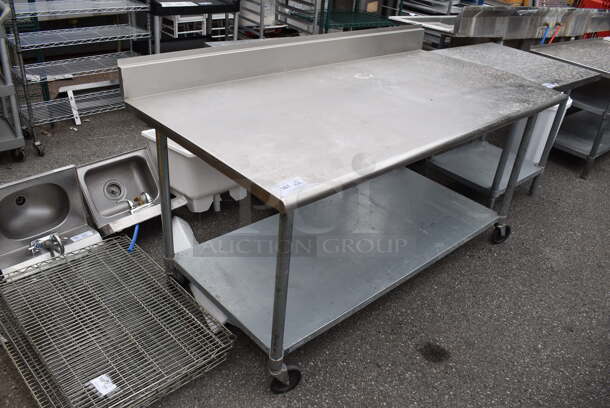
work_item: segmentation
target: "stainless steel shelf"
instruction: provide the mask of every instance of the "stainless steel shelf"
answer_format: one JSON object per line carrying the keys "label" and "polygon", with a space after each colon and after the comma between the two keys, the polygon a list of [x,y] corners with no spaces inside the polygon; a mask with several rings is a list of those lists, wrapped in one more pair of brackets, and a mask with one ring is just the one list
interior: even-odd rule
{"label": "stainless steel shelf", "polygon": [[[76,104],[78,108],[79,116],[82,117],[124,108],[124,104],[120,89],[109,90],[75,95]],[[35,126],[71,119],[73,118],[73,113],[68,98],[59,98],[50,101],[36,102],[32,104],[32,122]],[[22,104],[21,109],[21,116],[28,117],[27,107]]]}
{"label": "stainless steel shelf", "polygon": [[610,104],[610,80],[606,79],[601,80],[575,89],[570,95],[573,99],[573,106],[580,109],[599,115],[604,115]]}
{"label": "stainless steel shelf", "polygon": [[[403,167],[367,182],[296,210],[293,238],[294,250],[291,258],[284,349],[288,353],[343,320],[490,227],[499,218],[495,212]],[[279,216],[276,215],[201,244],[194,249],[177,254],[175,261],[179,268],[230,317],[230,322],[237,325],[265,350],[270,348],[276,260],[275,254],[256,250],[262,248],[275,248]],[[348,250],[341,244],[350,242],[353,248],[359,248],[355,242],[363,242],[362,252]],[[369,242],[380,244],[379,252],[367,252]],[[231,254],[229,248],[239,248],[239,253]]]}
{"label": "stainless steel shelf", "polygon": [[[502,149],[485,141],[478,140],[471,143],[463,145],[439,155],[432,157],[428,163],[448,176],[478,191],[490,192],[492,187],[495,174],[502,153]],[[521,185],[542,172],[543,168],[526,159],[523,163],[516,185]],[[502,195],[506,189],[515,158],[515,154],[511,152],[496,195]]]}
{"label": "stainless steel shelf", "polygon": [[[565,118],[554,145],[555,148],[564,151],[581,158],[587,158],[590,154],[600,121],[600,117],[592,113],[586,111],[582,111],[566,116]],[[610,151],[610,125],[607,125],[603,139],[597,154],[594,159]]]}
{"label": "stainless steel shelf", "polygon": [[[117,71],[117,59],[137,56],[134,52],[127,51],[121,52],[84,57],[38,63],[25,65],[26,77],[28,82],[32,83],[45,82],[72,78],[94,74]],[[22,81],[21,73],[18,67],[13,67],[14,75]]]}
{"label": "stainless steel shelf", "polygon": [[458,6],[460,2],[455,0],[446,1],[440,0],[411,0],[402,2],[402,11],[408,11],[408,9],[414,9],[422,11],[429,12],[433,14],[441,14],[445,15],[452,14],[457,14],[462,8]]}
{"label": "stainless steel shelf", "polygon": [[61,16],[66,16],[84,14],[111,14],[118,13],[144,11],[148,10],[148,5],[144,2],[133,0],[56,0],[52,1],[38,0],[34,2],[15,3],[15,17],[18,19],[24,19],[34,17]]}
{"label": "stainless steel shelf", "polygon": [[[150,35],[148,31],[143,29],[126,24],[120,25],[113,25],[89,27],[55,30],[21,33],[19,34],[21,50],[30,50],[75,45],[122,40],[131,40],[148,38]],[[8,35],[9,44],[15,46],[15,39],[14,35]]]}

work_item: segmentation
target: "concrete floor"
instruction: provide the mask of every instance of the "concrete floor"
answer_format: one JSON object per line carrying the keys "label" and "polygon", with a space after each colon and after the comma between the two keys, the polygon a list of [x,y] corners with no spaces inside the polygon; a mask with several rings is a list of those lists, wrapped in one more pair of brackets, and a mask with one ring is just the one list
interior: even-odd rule
{"label": "concrete floor", "polygon": [[[265,355],[240,331],[228,362],[162,400],[156,407],[172,408],[211,407],[294,407],[381,406],[421,407],[610,407],[608,327],[610,252],[610,154],[601,159],[587,181],[578,178],[582,161],[554,151],[537,197],[529,197],[522,191],[516,195],[511,220],[514,235],[504,245],[490,246],[486,236],[478,237],[437,264],[289,356],[288,361],[301,367],[304,377],[300,386],[285,396],[269,394]],[[66,124],[60,124],[44,139],[48,154],[42,159],[31,151],[26,163],[13,164],[8,155],[0,155],[0,183],[13,180],[69,164],[80,164],[142,146],[139,131],[147,126],[125,111],[93,117],[75,132]],[[0,354],[0,407],[35,407],[34,402],[3,350]],[[179,211],[191,222],[200,241],[236,228],[237,204],[227,201],[221,214],[207,213],[195,216]],[[161,251],[159,221],[143,224],[141,246],[158,259]],[[269,214],[257,211],[257,218]]]}

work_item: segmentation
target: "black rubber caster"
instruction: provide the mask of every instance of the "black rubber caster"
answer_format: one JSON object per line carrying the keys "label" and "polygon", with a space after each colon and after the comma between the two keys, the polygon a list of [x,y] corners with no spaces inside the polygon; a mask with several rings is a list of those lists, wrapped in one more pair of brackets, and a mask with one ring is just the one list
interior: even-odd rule
{"label": "black rubber caster", "polygon": [[38,144],[34,146],[37,152],[38,156],[43,157],[45,154],[45,150],[43,146],[44,145]]}
{"label": "black rubber caster", "polygon": [[493,231],[491,238],[491,242],[494,244],[500,244],[506,241],[510,237],[511,233],[511,226],[499,223],[495,223]]}
{"label": "black rubber caster", "polygon": [[17,162],[22,162],[24,161],[26,157],[25,150],[22,148],[18,149],[16,149],[12,151],[12,156],[14,161],[15,160]]}
{"label": "black rubber caster", "polygon": [[278,380],[274,378],[270,385],[270,389],[272,393],[277,394],[283,394],[288,392],[296,387],[300,383],[302,376],[301,371],[297,367],[293,366],[288,366],[287,369],[288,370],[289,384],[285,384]]}

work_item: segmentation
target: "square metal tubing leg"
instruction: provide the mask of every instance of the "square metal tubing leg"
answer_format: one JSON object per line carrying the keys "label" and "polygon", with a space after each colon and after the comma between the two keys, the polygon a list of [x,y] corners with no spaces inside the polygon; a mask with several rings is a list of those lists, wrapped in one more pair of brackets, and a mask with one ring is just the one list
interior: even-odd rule
{"label": "square metal tubing leg", "polygon": [[587,157],[585,166],[581,174],[581,178],[586,179],[590,173],[593,167],[595,161],[602,141],[604,136],[604,132],[607,124],[609,113],[607,107],[606,110],[601,117],[598,128],[597,133],[592,146],[589,156]]}
{"label": "square metal tubing leg", "polygon": [[[555,117],[546,143],[540,160],[538,165],[545,168],[547,163],[550,152],[555,142],[557,136],[564,116],[567,109],[568,99],[563,100],[559,106]],[[535,192],[539,183],[539,180],[542,175],[543,174],[539,174],[533,179],[528,193],[532,196]]]}
{"label": "square metal tubing leg", "polygon": [[519,174],[524,160],[538,115],[536,114],[528,118],[526,125],[511,171],[507,186],[502,200],[502,204],[498,214],[503,217],[507,217],[509,213],[512,200],[517,183]]}
{"label": "square metal tubing leg", "polygon": [[[498,165],[495,172],[494,177],[491,188],[489,192],[489,207],[493,209],[495,206],[497,199],[500,195],[499,191],[501,181],[505,172],[506,167],[508,163],[508,159],[510,155],[510,151],[509,147],[511,143],[511,138],[506,136]],[[516,126],[516,122],[515,124],[512,126]]]}

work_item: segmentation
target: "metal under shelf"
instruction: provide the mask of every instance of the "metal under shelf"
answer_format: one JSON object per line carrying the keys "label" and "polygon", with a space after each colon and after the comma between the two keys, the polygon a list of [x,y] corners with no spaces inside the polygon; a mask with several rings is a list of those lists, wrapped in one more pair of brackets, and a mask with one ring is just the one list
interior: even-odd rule
{"label": "metal under shelf", "polygon": [[[486,141],[479,140],[460,146],[439,155],[433,156],[428,163],[443,173],[478,191],[489,192],[491,191],[496,170],[502,154],[502,149]],[[541,173],[544,169],[526,158],[523,162],[517,181],[517,185],[521,185]],[[508,162],[501,179],[496,195],[502,195],[506,190],[511,171],[517,153],[511,152],[508,157]]]}
{"label": "metal under shelf", "polygon": [[[75,95],[76,106],[80,117],[121,109],[125,107],[120,88],[102,91]],[[31,121],[36,126],[75,118],[68,98],[59,98],[48,101],[35,102],[31,104],[32,112],[33,116]],[[21,105],[21,114],[27,118],[27,109],[26,105]]]}
{"label": "metal under shelf", "polygon": [[[499,217],[497,213],[406,168],[401,168],[385,174],[360,185],[295,210],[293,253],[291,258],[284,346],[285,352],[293,351],[314,337],[345,319],[490,227]],[[256,248],[276,248],[279,215],[274,216],[203,243],[195,248],[176,255],[175,263],[231,320],[265,350],[269,350],[271,342],[276,257],[274,253],[261,252]],[[343,245],[350,242],[356,250],[362,242],[361,252],[346,250]],[[367,252],[371,241],[378,245],[379,252]],[[224,250],[240,247],[239,254],[231,255]]]}
{"label": "metal under shelf", "polygon": [[573,106],[601,116],[607,112],[610,104],[610,79],[601,79],[600,81],[574,89],[570,95],[573,99]]}
{"label": "metal under shelf", "polygon": [[45,0],[36,0],[35,2],[15,3],[14,9],[16,19],[25,19],[33,17],[62,16],[85,14],[108,14],[140,11],[144,11],[148,10],[148,5],[144,2],[133,0],[53,0],[49,1]]}
{"label": "metal under shelf", "polygon": [[[150,35],[147,30],[132,26],[128,24],[122,24],[118,25],[112,25],[88,27],[20,33],[21,50],[25,51],[30,50],[56,47],[94,43],[112,41],[141,39],[148,38]],[[13,34],[8,36],[9,43],[15,46],[15,39]]]}
{"label": "metal under shelf", "polygon": [[[37,63],[25,65],[25,70],[27,79],[29,83],[48,82],[58,80],[73,78],[95,74],[117,71],[117,60],[138,55],[137,53],[129,51],[105,54],[83,57]],[[13,67],[14,75],[22,81],[21,73],[18,67]]]}
{"label": "metal under shelf", "polygon": [[[590,156],[594,139],[597,134],[599,123],[599,116],[587,111],[582,111],[566,116],[558,134],[554,147],[558,149],[569,153],[581,158],[585,159]],[[593,158],[594,159],[601,156],[610,150],[610,125],[607,125],[598,152]]]}

